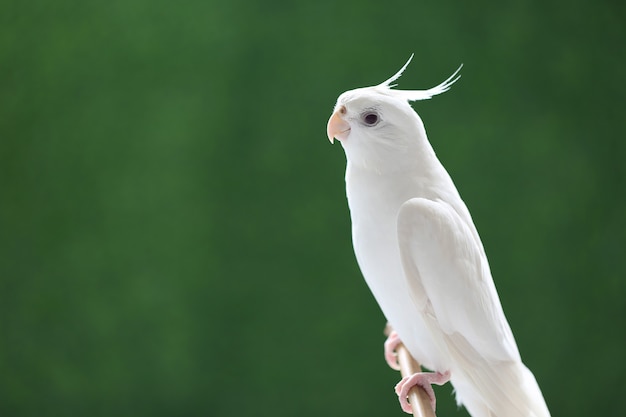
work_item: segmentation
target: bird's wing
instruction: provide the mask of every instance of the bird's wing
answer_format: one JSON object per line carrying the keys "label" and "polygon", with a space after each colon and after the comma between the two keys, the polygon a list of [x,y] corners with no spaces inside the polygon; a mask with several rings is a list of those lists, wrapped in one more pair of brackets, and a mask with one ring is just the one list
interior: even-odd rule
{"label": "bird's wing", "polygon": [[517,346],[500,304],[485,255],[481,245],[468,225],[448,203],[420,198],[414,198],[404,203],[398,214],[398,240],[403,266],[413,300],[423,313],[436,321],[437,328],[443,332],[443,337],[450,351],[461,352],[464,361],[520,361]]}

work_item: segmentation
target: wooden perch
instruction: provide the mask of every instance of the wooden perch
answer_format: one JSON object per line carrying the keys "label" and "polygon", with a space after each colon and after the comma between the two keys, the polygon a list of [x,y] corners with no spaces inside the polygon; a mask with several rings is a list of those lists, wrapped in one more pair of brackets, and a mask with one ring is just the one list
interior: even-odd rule
{"label": "wooden perch", "polygon": [[[435,413],[431,406],[428,394],[419,386],[415,386],[410,389],[408,396],[412,408],[414,417],[436,417]],[[401,375],[403,377],[411,375],[415,373],[422,372],[420,364],[414,359],[403,344],[399,344],[396,349]],[[385,334],[388,336],[392,329],[389,323],[385,329]]]}
{"label": "wooden perch", "polygon": [[[414,417],[436,417],[435,412],[434,412],[430,403],[430,399],[426,392],[419,386],[415,386],[410,389],[408,396],[412,408]],[[398,362],[400,366],[402,378],[403,377],[422,371],[419,364],[411,355],[404,345],[401,344],[396,347],[396,352],[398,356]]]}

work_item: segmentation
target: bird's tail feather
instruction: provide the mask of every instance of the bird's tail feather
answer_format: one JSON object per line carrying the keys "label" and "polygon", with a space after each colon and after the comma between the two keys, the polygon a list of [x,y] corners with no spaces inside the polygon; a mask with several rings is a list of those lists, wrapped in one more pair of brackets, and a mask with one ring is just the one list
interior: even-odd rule
{"label": "bird's tail feather", "polygon": [[551,417],[540,389],[532,372],[519,360],[492,361],[470,353],[473,349],[468,350],[464,350],[458,357],[465,363],[459,363],[458,368],[452,370],[451,381],[455,389],[458,403],[464,405],[473,417]]}
{"label": "bird's tail feather", "polygon": [[549,417],[550,415],[538,385],[532,373],[520,362],[510,362],[496,365],[487,372],[478,372],[472,375],[467,375],[471,383],[464,381],[453,381],[457,395],[457,402],[462,403],[473,417]]}

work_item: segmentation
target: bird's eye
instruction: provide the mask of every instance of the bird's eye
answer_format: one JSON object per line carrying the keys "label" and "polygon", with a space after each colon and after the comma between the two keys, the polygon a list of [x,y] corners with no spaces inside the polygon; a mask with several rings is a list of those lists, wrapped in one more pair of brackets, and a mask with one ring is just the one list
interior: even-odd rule
{"label": "bird's eye", "polygon": [[367,126],[372,126],[376,125],[379,121],[379,117],[376,113],[370,112],[366,113],[362,116],[363,123],[364,122]]}

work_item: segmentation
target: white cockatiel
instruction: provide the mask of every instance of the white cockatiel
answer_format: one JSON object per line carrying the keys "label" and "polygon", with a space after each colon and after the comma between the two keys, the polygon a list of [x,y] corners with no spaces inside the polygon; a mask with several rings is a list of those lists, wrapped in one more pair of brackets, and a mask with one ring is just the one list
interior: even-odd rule
{"label": "white cockatiel", "polygon": [[386,359],[395,368],[392,350],[400,340],[420,363],[432,371],[405,378],[398,385],[397,390],[403,411],[411,412],[405,396],[412,385],[421,385],[428,391],[434,408],[434,396],[430,384],[442,384],[449,380],[454,387],[458,403],[464,405],[473,417],[542,417],[550,415],[534,376],[522,362],[514,338],[502,309],[482,244],[469,212],[449,175],[437,158],[427,138],[422,121],[410,105],[410,101],[427,99],[447,91],[456,80],[458,71],[440,85],[425,91],[405,91],[392,89],[391,83],[398,79],[409,63],[411,58],[400,71],[388,80],[376,86],[351,90],[340,95],[327,126],[329,140],[338,139],[345,150],[347,165],[345,178],[352,225],[353,245],[358,263],[366,281],[387,319],[395,331],[386,342]]}

